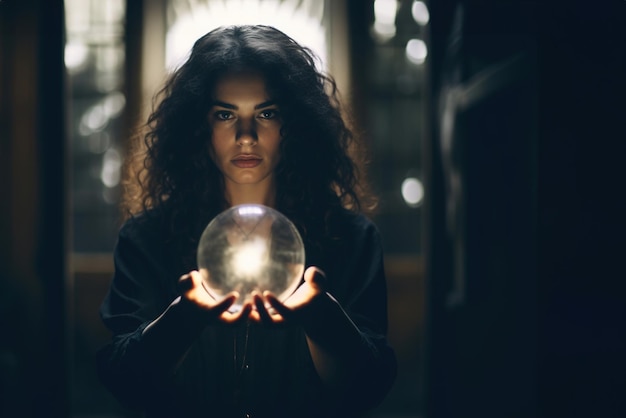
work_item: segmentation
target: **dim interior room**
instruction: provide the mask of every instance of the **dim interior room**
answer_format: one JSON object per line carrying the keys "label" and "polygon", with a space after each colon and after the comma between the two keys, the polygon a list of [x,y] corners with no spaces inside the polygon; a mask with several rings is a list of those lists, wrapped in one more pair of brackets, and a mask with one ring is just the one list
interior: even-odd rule
{"label": "dim interior room", "polygon": [[149,115],[155,94],[167,76],[183,62],[196,39],[215,27],[234,24],[264,24],[276,27],[316,52],[320,69],[334,76],[345,106],[368,152],[368,176],[380,203],[372,217],[382,236],[388,296],[388,337],[397,357],[398,375],[387,397],[366,418],[621,416],[625,411],[624,298],[616,283],[623,280],[624,221],[625,205],[622,168],[626,162],[626,133],[623,122],[626,72],[626,1],[607,0],[605,9],[577,0],[567,7],[523,0],[0,0],[0,183],[2,187],[0,275],[0,417],[136,417],[103,388],[96,375],[94,354],[110,337],[97,312],[113,276],[113,252],[121,222],[122,172],[130,138]]}

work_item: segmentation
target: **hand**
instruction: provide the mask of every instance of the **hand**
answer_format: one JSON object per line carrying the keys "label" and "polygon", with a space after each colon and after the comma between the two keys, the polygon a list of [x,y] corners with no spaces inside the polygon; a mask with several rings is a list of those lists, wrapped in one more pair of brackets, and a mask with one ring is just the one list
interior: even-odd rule
{"label": "hand", "polygon": [[326,295],[325,288],[326,276],[318,267],[309,267],[304,274],[304,282],[296,289],[297,290],[282,303],[274,294],[266,290],[262,295],[257,292],[252,292],[252,300],[254,307],[249,316],[251,321],[266,324],[270,324],[283,323],[288,321],[297,320],[308,314],[308,308],[312,305],[314,301]]}
{"label": "hand", "polygon": [[252,304],[249,302],[245,303],[240,311],[236,312],[231,312],[228,310],[238,298],[238,292],[234,291],[226,295],[219,301],[212,297],[205,288],[203,280],[200,273],[196,270],[184,275],[179,279],[178,286],[181,293],[181,303],[191,306],[206,314],[209,320],[217,320],[224,323],[232,324],[246,319],[252,310]]}

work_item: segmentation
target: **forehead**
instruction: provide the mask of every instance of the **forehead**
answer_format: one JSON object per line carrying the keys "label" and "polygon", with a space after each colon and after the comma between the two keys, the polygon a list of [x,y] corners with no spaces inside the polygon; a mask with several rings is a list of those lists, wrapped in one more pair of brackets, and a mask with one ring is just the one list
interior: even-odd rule
{"label": "forehead", "polygon": [[269,99],[269,95],[264,77],[260,73],[254,72],[239,72],[232,74],[225,74],[218,79],[214,90],[214,95],[216,99],[223,99],[229,97],[257,97],[264,100]]}

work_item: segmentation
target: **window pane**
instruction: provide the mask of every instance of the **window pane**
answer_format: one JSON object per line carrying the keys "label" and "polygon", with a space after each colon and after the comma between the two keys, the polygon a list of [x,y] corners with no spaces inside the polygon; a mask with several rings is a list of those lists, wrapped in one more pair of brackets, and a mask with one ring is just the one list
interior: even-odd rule
{"label": "window pane", "polygon": [[239,24],[264,24],[273,26],[290,36],[300,43],[309,47],[320,57],[323,66],[326,60],[327,48],[326,31],[324,17],[325,0],[252,0],[246,1],[244,6],[240,0],[207,0],[203,2],[190,2],[186,0],[168,0],[166,48],[166,65],[169,70],[175,68],[184,61],[195,40],[209,31],[220,26]]}
{"label": "window pane", "polygon": [[118,206],[120,187],[121,154],[123,127],[121,116],[125,106],[125,98],[122,92],[124,69],[124,32],[125,2],[121,0],[65,0],[67,39],[65,57],[70,89],[69,102],[71,146],[71,172],[73,228],[72,252],[84,253],[112,251],[115,241],[119,219]]}

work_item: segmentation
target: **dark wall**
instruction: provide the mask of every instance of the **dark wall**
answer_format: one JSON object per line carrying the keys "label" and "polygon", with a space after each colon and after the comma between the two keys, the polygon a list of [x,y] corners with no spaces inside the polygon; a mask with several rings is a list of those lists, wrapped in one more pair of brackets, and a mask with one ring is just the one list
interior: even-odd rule
{"label": "dark wall", "polygon": [[2,330],[0,341],[0,416],[65,416],[68,412],[65,309],[66,250],[65,169],[63,54],[63,1],[6,0],[0,2],[0,181],[2,189],[1,228],[0,326]]}
{"label": "dark wall", "polygon": [[626,164],[626,130],[624,125],[626,81],[626,1],[608,1],[595,7],[578,0],[569,7],[546,8],[541,21],[541,131],[538,163],[540,213],[538,217],[539,242],[538,249],[540,304],[539,338],[541,342],[539,364],[540,376],[539,387],[543,408],[549,414],[614,417],[626,415],[626,361],[626,334],[623,329],[626,318],[626,300],[620,283],[625,276],[623,263],[626,204],[623,181]]}
{"label": "dark wall", "polygon": [[428,286],[427,412],[430,417],[469,416],[621,416],[625,411],[624,323],[626,312],[623,294],[617,290],[624,270],[619,258],[623,250],[625,201],[621,173],[626,162],[626,131],[623,124],[626,65],[626,2],[608,1],[601,6],[580,1],[559,5],[554,2],[510,1],[437,1],[431,2],[431,72],[433,137],[428,150],[430,166],[426,273]]}
{"label": "dark wall", "polygon": [[427,266],[429,333],[427,337],[427,415],[434,417],[472,416],[533,416],[536,409],[536,334],[536,260],[533,252],[537,239],[535,227],[535,140],[537,136],[536,51],[532,27],[527,26],[529,12],[525,7],[497,4],[488,7],[471,3],[432,2],[431,52],[432,132],[429,153],[429,182],[431,191],[428,205]]}

